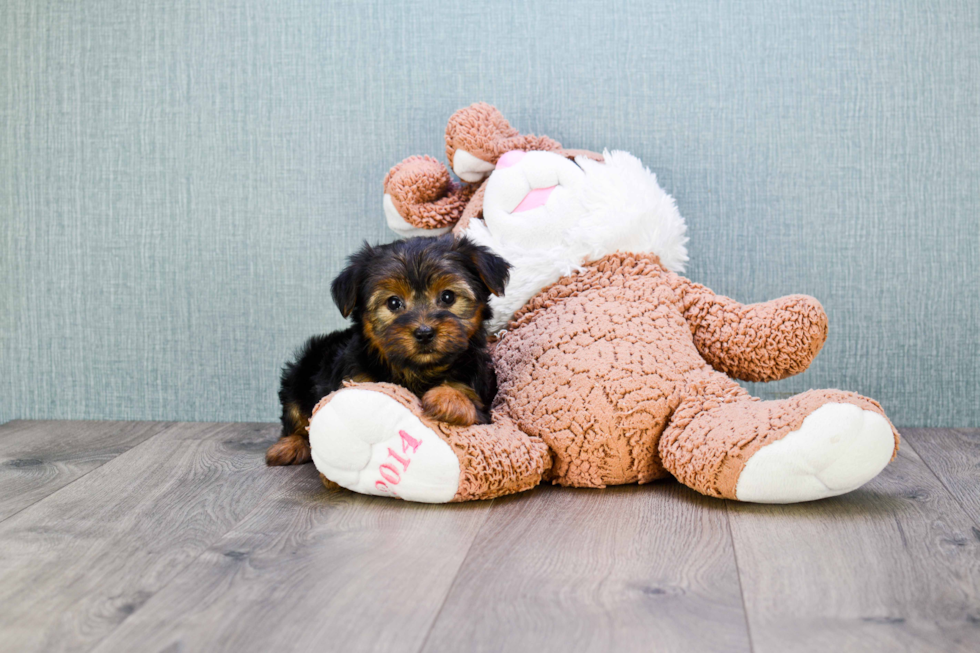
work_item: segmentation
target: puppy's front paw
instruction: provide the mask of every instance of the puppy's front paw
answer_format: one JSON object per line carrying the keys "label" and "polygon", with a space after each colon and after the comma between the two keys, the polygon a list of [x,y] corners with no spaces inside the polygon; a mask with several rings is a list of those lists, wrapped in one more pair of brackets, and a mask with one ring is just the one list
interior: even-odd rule
{"label": "puppy's front paw", "polygon": [[266,463],[270,466],[280,466],[304,464],[312,461],[309,440],[300,435],[290,435],[281,438],[266,451]]}
{"label": "puppy's front paw", "polygon": [[470,426],[476,423],[478,418],[477,409],[472,400],[457,388],[447,385],[441,385],[429,390],[422,398],[422,405],[425,416],[457,426]]}

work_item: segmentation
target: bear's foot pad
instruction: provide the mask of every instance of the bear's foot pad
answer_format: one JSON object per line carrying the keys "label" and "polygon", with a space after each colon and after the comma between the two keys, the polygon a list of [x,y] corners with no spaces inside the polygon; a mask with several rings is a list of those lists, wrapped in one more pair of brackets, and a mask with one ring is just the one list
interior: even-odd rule
{"label": "bear's foot pad", "polygon": [[828,403],[810,413],[799,428],[781,439],[761,448],[748,460],[739,477],[735,494],[740,501],[762,503],[791,503],[815,500],[847,493],[872,480],[887,464],[894,454],[895,439],[887,420],[880,414],[851,404]]}
{"label": "bear's foot pad", "polygon": [[309,431],[313,462],[318,470],[328,479],[352,491],[364,494],[393,497],[416,502],[441,503],[450,501],[458,491],[460,469],[459,462],[452,448],[405,406],[380,392],[352,388],[338,391],[328,403],[320,407],[312,417]]}

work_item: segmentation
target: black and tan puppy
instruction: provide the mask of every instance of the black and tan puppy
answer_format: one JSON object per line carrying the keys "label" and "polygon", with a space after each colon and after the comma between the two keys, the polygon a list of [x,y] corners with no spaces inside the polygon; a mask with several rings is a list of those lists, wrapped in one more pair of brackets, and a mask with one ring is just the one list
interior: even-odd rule
{"label": "black and tan puppy", "polygon": [[489,408],[496,392],[496,379],[486,347],[485,320],[490,319],[489,294],[502,295],[508,276],[509,264],[489,250],[465,238],[455,239],[451,234],[436,238],[419,237],[375,247],[366,245],[349,259],[349,264],[332,283],[332,297],[343,315],[352,319],[351,328],[311,338],[300,351],[296,360],[284,366],[279,395],[282,405],[282,437],[266,452],[268,465],[302,464],[311,460],[307,429],[313,408],[322,397],[340,388],[344,380],[390,382],[406,387],[421,398],[425,414],[435,419],[462,426],[489,422]]}

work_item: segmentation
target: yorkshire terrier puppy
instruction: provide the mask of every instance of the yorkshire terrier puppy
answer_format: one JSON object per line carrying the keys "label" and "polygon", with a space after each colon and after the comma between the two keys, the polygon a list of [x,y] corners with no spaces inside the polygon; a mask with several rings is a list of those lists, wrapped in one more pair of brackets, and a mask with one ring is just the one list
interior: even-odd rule
{"label": "yorkshire terrier puppy", "polygon": [[390,382],[404,386],[421,398],[425,414],[434,419],[462,426],[490,422],[489,409],[496,392],[496,379],[487,348],[486,322],[492,315],[488,302],[490,294],[502,295],[509,276],[509,264],[490,250],[449,234],[438,238],[418,237],[374,247],[367,244],[348,260],[348,265],[331,284],[332,297],[342,314],[353,321],[349,329],[312,337],[299,352],[296,360],[284,366],[279,397],[282,404],[282,434],[280,440],[268,449],[266,459],[269,465],[305,464],[311,460],[307,429],[313,408],[321,398],[341,387],[344,380],[363,382]]}

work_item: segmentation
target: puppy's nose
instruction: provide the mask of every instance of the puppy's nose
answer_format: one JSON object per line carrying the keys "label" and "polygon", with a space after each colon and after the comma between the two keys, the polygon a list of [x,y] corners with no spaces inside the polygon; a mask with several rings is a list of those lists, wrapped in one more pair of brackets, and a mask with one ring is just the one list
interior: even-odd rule
{"label": "puppy's nose", "polygon": [[416,340],[421,344],[428,344],[434,339],[435,333],[434,329],[430,326],[426,325],[421,325],[414,330],[413,334]]}

